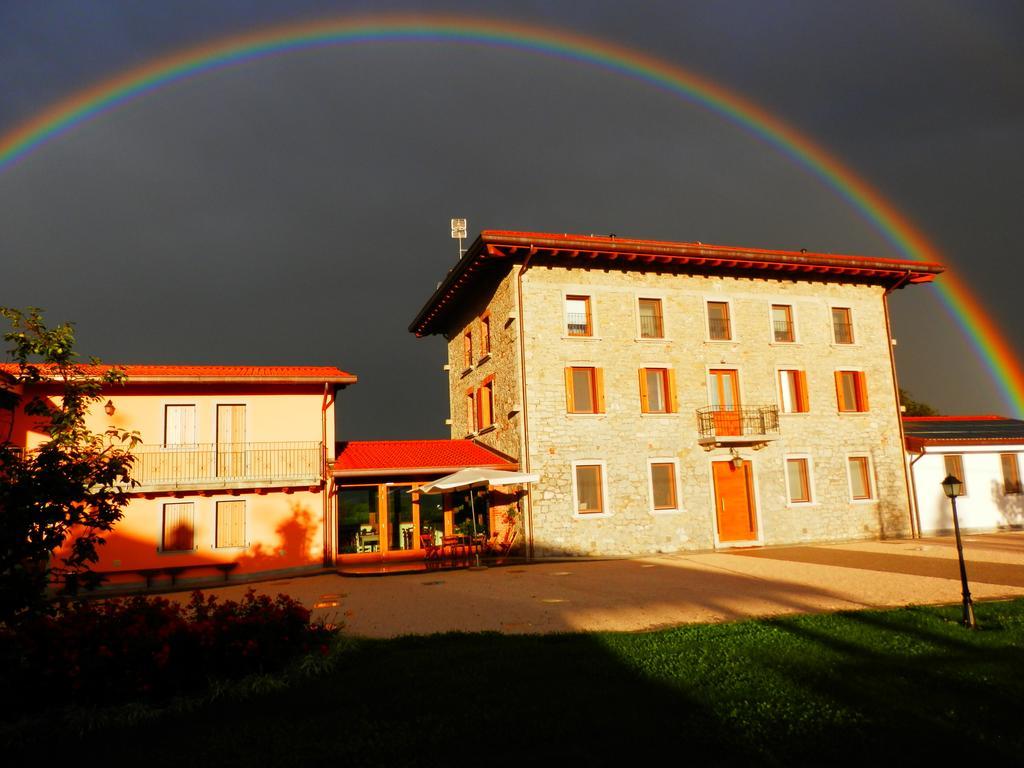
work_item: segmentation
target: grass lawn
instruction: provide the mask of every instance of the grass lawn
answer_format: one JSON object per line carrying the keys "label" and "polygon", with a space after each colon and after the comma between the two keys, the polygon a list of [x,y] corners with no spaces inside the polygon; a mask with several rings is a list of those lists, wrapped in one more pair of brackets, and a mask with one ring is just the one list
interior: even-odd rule
{"label": "grass lawn", "polygon": [[[557,761],[565,765],[649,762],[724,764],[918,763],[969,758],[1021,764],[1024,751],[1024,600],[977,605],[982,630],[973,633],[959,626],[960,606],[849,613],[686,627],[642,634],[609,633],[544,636],[454,634],[346,642],[330,672],[267,693],[225,697],[189,712],[167,713],[138,724],[109,726],[85,735],[86,752],[64,728],[54,745],[70,760],[90,755],[90,762],[148,765],[280,765],[533,764]],[[57,755],[26,737],[10,747],[12,757]]]}

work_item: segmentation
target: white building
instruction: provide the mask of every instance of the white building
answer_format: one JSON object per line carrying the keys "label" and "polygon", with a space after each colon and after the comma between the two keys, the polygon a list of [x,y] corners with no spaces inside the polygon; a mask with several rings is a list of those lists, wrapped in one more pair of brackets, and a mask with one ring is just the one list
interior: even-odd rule
{"label": "white building", "polygon": [[988,531],[1024,527],[1024,496],[1021,480],[1021,456],[1024,451],[1024,421],[991,415],[970,416],[903,417],[908,461],[914,493],[918,531],[924,535],[950,533],[953,527],[950,503],[940,484],[947,475],[951,474],[964,481],[964,495],[956,500],[961,529],[973,531]]}

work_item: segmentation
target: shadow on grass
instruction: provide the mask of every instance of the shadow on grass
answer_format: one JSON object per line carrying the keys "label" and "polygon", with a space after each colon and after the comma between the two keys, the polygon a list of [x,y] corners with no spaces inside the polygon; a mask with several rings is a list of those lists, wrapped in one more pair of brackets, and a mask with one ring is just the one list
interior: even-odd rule
{"label": "shadow on grass", "polygon": [[548,763],[603,765],[665,760],[722,765],[760,763],[780,765],[917,763],[962,758],[1017,763],[1023,745],[1018,704],[1024,694],[1024,601],[978,606],[986,630],[971,634],[956,624],[958,607],[810,616],[716,625],[698,625],[657,632],[510,636],[493,633],[439,635],[351,641],[330,673],[273,693],[217,702],[192,714],[164,716],[143,725],[109,729],[86,738],[107,765],[136,763],[143,754],[147,765],[179,765],[191,759],[219,765],[292,765],[333,762],[343,765],[531,764]]}

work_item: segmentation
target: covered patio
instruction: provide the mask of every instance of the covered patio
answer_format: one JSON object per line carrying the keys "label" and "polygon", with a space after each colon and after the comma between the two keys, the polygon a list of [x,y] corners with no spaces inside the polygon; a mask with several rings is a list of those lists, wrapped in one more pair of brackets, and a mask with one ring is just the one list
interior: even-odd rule
{"label": "covered patio", "polygon": [[478,483],[468,487],[428,487],[437,480],[466,469],[487,472],[517,472],[518,464],[511,458],[469,440],[418,440],[410,441],[353,441],[338,443],[337,458],[332,469],[332,548],[334,564],[346,572],[379,572],[380,565],[393,569],[467,566],[479,555],[498,552],[507,553],[516,545],[522,485],[493,488]]}

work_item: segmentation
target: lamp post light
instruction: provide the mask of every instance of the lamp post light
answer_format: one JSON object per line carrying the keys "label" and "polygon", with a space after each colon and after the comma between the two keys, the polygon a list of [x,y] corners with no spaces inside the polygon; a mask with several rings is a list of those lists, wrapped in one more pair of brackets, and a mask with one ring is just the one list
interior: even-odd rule
{"label": "lamp post light", "polygon": [[963,625],[969,628],[977,630],[977,624],[974,612],[973,604],[969,590],[962,545],[956,502],[956,498],[963,494],[963,481],[950,474],[942,482],[944,493],[951,501],[955,535],[957,548],[962,589],[963,613]]}

